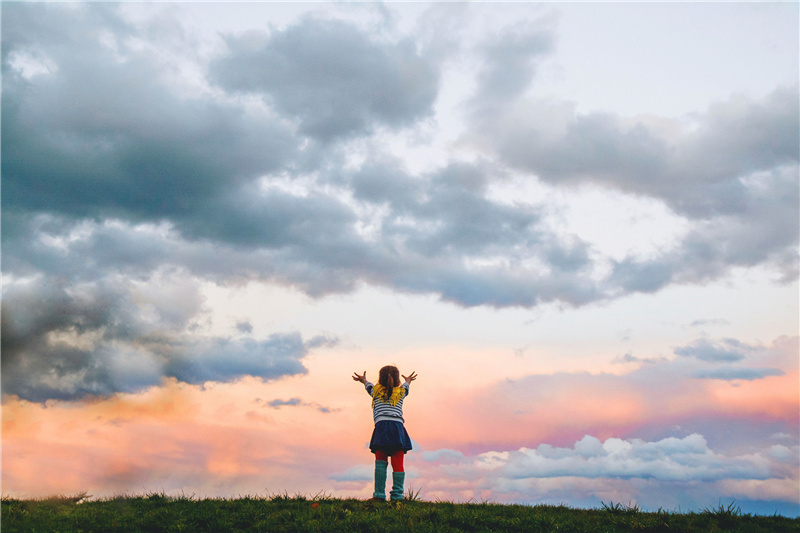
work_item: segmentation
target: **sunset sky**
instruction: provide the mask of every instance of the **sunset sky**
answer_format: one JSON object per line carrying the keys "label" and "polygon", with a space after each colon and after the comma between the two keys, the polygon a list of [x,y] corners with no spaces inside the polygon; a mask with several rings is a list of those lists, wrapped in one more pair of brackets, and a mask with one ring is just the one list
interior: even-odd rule
{"label": "sunset sky", "polygon": [[799,236],[798,3],[2,3],[2,494],[21,497],[88,492],[95,497],[156,492],[217,498],[281,493],[366,498],[372,494],[371,413],[369,397],[350,375],[391,364],[419,374],[405,403],[406,427],[415,445],[406,458],[407,486],[426,500],[486,501],[597,507],[608,501],[683,512],[736,503],[745,512],[800,516]]}

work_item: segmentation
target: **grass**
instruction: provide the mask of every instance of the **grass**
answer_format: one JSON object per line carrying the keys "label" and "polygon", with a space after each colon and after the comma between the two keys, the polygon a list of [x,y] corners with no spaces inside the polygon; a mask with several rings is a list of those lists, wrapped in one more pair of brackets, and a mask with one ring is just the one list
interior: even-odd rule
{"label": "grass", "polygon": [[266,497],[242,497],[234,499],[196,499],[191,496],[172,497],[157,493],[141,496],[123,496],[91,501],[87,494],[31,500],[3,498],[0,519],[3,532],[57,533],[110,532],[266,532],[272,533],[339,532],[413,533],[418,532],[607,532],[630,531],[653,532],[736,532],[759,533],[800,532],[800,518],[743,515],[734,505],[705,510],[699,513],[649,512],[612,502],[591,510],[574,509],[564,506],[532,506],[477,503],[428,502],[419,499],[419,492],[409,494],[404,502],[385,502],[330,498],[323,494],[312,497],[285,494]]}

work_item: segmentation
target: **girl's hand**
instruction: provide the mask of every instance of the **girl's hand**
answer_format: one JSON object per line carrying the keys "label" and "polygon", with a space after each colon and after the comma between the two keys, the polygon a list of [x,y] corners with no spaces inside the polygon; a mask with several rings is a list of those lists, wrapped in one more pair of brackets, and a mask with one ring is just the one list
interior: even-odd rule
{"label": "girl's hand", "polygon": [[416,373],[412,371],[412,373],[408,376],[402,376],[405,380],[405,382],[409,384],[416,379],[417,379],[417,377]]}
{"label": "girl's hand", "polygon": [[357,381],[366,384],[367,380],[366,379],[366,371],[364,371],[363,375],[359,375],[356,371],[352,377],[354,381]]}

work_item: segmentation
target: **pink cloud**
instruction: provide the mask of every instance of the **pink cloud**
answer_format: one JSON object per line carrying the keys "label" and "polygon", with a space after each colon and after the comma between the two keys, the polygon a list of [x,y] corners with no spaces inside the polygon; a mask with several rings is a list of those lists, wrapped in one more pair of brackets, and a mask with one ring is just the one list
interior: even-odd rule
{"label": "pink cloud", "polygon": [[701,419],[734,420],[776,424],[796,433],[800,403],[796,357],[797,339],[782,338],[763,351],[762,360],[781,367],[779,375],[772,375],[756,380],[738,380],[698,379],[693,374],[695,366],[682,360],[648,364],[628,374],[563,373],[552,375],[532,375],[504,381],[470,391],[437,390],[423,393],[422,406],[436,405],[436,410],[423,413],[424,407],[409,403],[410,420],[415,424],[416,437],[432,449],[445,448],[474,453],[490,450],[514,449],[544,443],[566,445],[589,433],[600,438],[636,436],[638,428],[660,426],[668,428],[689,421]]}
{"label": "pink cloud", "polygon": [[[671,482],[704,483],[709,494],[752,494],[765,485],[769,494],[786,495],[786,479],[793,479],[791,454],[796,453],[799,404],[795,341],[782,340],[767,348],[753,364],[777,367],[784,374],[740,382],[694,378],[685,360],[650,364],[624,375],[582,373],[526,376],[470,389],[438,380],[416,382],[405,408],[408,429],[417,446],[407,457],[408,487],[423,489],[424,497],[461,500],[549,501],[560,497],[577,505],[595,505],[599,499],[621,501],[662,496],[665,504],[683,502],[660,489],[657,481],[685,466],[683,477]],[[249,378],[230,384],[185,385],[172,380],[138,394],[121,394],[94,402],[36,404],[6,396],[3,408],[3,488],[7,494],[29,496],[87,491],[97,496],[154,491],[212,496],[281,492],[366,497],[370,494],[372,457],[365,448],[373,425],[367,396],[346,377],[331,380],[332,371],[321,371],[311,362],[309,375],[266,383]],[[669,449],[671,443],[697,448],[687,456],[701,463],[696,472]],[[655,454],[653,460],[621,455],[613,450],[615,443]],[[683,487],[688,502],[692,488]]]}
{"label": "pink cloud", "polygon": [[124,395],[80,405],[51,402],[44,405],[8,398],[3,408],[3,481],[6,492],[30,496],[88,491],[97,496],[128,492],[166,491],[225,496],[234,494],[294,491],[315,493],[326,488],[327,479],[338,465],[330,460],[356,462],[362,451],[366,430],[356,433],[346,430],[346,426],[327,420],[332,416],[313,407],[301,406],[299,411],[267,409],[253,397],[256,392],[264,392],[264,385],[253,380],[225,386],[203,388],[170,382],[141,394]]}

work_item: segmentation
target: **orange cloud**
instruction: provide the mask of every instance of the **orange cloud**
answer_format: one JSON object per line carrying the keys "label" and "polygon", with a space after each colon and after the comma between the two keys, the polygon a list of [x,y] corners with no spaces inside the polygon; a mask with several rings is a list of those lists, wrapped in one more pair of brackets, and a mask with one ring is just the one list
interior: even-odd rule
{"label": "orange cloud", "polygon": [[244,380],[236,384],[193,387],[170,382],[141,394],[125,395],[79,404],[53,402],[43,405],[7,398],[3,408],[3,482],[6,493],[30,496],[88,491],[97,496],[126,492],[163,490],[226,496],[244,491],[263,494],[266,490],[314,492],[325,486],[327,477],[340,465],[330,463],[330,457],[343,457],[348,461],[355,461],[368,437],[366,430],[353,435],[344,425],[330,420],[337,416],[347,419],[347,415],[327,414],[308,407],[270,409],[256,396],[270,393],[270,386],[257,380]]}

